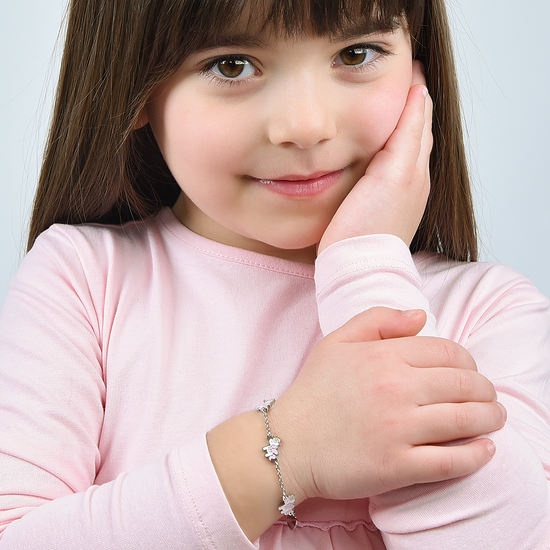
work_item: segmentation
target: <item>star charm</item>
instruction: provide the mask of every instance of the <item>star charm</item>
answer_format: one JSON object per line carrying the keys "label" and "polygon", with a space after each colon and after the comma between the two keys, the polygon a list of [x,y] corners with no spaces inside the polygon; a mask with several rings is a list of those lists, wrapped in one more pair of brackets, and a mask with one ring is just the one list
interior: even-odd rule
{"label": "star charm", "polygon": [[264,400],[264,405],[260,407],[258,407],[258,411],[267,413],[267,412],[275,402],[275,399],[272,399],[268,400]]}

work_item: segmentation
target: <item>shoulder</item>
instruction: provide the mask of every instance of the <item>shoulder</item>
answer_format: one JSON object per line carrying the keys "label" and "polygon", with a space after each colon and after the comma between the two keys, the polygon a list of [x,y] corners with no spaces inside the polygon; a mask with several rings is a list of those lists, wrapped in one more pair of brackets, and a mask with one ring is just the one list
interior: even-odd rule
{"label": "shoulder", "polygon": [[[461,262],[453,261],[439,255],[422,253],[415,256],[415,261],[423,283],[423,291],[429,300],[433,312],[441,323],[442,334],[457,340],[464,338],[482,326],[494,320],[501,322],[505,319],[517,319],[518,329],[521,324],[528,327],[530,323],[540,323],[545,326],[550,324],[549,299],[539,292],[528,278],[502,264],[486,262]],[[454,334],[447,335],[452,325]],[[461,337],[455,332],[460,327]]]}
{"label": "shoulder", "polygon": [[489,262],[462,262],[450,260],[443,256],[435,254],[420,253],[414,256],[414,260],[423,282],[426,291],[434,296],[447,293],[460,292],[468,294],[472,292],[495,295],[515,289],[527,291],[547,303],[547,298],[539,292],[528,278],[514,270],[502,264]]}
{"label": "shoulder", "polygon": [[165,249],[166,231],[161,214],[146,220],[127,223],[121,226],[93,224],[72,225],[55,224],[40,235],[22,263],[22,269],[27,264],[31,266],[47,263],[51,268],[56,264],[66,272],[84,271],[98,274],[107,270],[114,271],[123,266],[125,271],[131,270],[133,266],[139,266],[150,263],[153,256],[158,256],[160,250]]}
{"label": "shoulder", "polygon": [[122,226],[111,226],[91,224],[79,225],[55,224],[38,237],[34,245],[23,260],[17,273],[12,282],[12,288],[36,289],[37,292],[46,292],[48,288],[59,293],[60,288],[71,289],[80,296],[88,295],[98,297],[103,296],[106,288],[119,288],[130,279],[136,282],[147,279],[151,272],[153,264],[158,264],[166,255],[162,253],[164,234],[162,222],[155,217],[149,220],[126,224]]}
{"label": "shoulder", "polygon": [[156,217],[148,220],[127,223],[119,226],[113,225],[88,224],[76,225],[57,224],[53,225],[39,236],[29,254],[36,255],[46,253],[56,256],[73,253],[84,258],[90,255],[97,257],[98,255],[116,251],[122,252],[127,249],[131,249],[135,252],[141,249],[146,250],[152,246],[155,241],[159,239],[162,232],[162,225]]}

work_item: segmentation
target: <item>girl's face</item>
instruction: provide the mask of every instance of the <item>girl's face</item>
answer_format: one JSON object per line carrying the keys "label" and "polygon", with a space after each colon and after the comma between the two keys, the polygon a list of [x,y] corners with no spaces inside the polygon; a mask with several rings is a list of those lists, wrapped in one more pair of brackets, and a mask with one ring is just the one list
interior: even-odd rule
{"label": "girl's face", "polygon": [[259,40],[237,37],[227,44],[190,55],[175,74],[155,91],[145,113],[167,164],[183,192],[174,207],[175,215],[192,231],[218,242],[266,254],[308,262],[314,261],[316,246],[340,204],[364,173],[373,156],[381,149],[396,126],[405,104],[412,80],[412,59],[409,35],[401,28],[395,31],[332,38],[316,37],[282,38],[267,34]]}

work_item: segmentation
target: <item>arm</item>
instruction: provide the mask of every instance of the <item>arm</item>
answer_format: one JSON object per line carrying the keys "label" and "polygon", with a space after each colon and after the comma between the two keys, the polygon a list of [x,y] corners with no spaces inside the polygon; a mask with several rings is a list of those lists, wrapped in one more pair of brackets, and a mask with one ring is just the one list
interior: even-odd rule
{"label": "arm", "polygon": [[[223,540],[235,548],[254,548],[243,535],[228,506],[209,458],[205,435],[186,442],[141,467],[121,474],[114,480],[99,486],[93,485],[104,460],[98,450],[102,435],[105,391],[102,356],[105,352],[102,304],[105,300],[105,262],[98,258],[89,277],[84,275],[79,255],[64,234],[54,229],[39,239],[12,283],[0,320],[0,549],[31,548],[39,550],[134,548],[214,548],[216,541]],[[105,243],[95,243],[97,251],[106,249]]]}
{"label": "arm", "polygon": [[[450,270],[440,266],[425,276],[431,283],[437,315],[447,326],[460,327],[453,335],[475,358],[479,371],[494,383],[499,399],[508,409],[508,421],[504,429],[489,435],[498,448],[495,457],[479,471],[461,479],[431,484],[421,484],[371,497],[371,517],[384,535],[386,547],[398,550],[425,548],[460,549],[466,547],[506,550],[547,548],[550,530],[550,510],[548,501],[550,452],[549,374],[550,354],[550,323],[547,300],[527,281],[498,266],[489,270],[483,277],[476,275],[477,267],[473,264],[465,275],[455,281]],[[317,274],[320,313],[325,331],[335,330],[347,313],[352,316],[357,309],[390,302],[394,308],[399,306],[399,298],[408,306],[425,307],[426,299],[420,291],[422,280],[418,273],[413,278],[414,265],[405,246],[399,251],[398,240],[391,236],[374,236],[343,241],[329,248],[319,257]],[[464,308],[450,320],[448,310],[460,306]],[[372,284],[379,279],[387,284]]]}
{"label": "arm", "polygon": [[[399,125],[406,128],[390,137],[383,155],[377,155],[365,175],[341,206],[321,243],[316,275],[321,325],[325,334],[335,330],[359,311],[380,305],[402,309],[421,308],[429,313],[426,333],[436,335],[435,318],[431,313],[424,286],[431,283],[434,290],[429,299],[436,303],[449,299],[447,310],[456,309],[462,316],[446,334],[463,344],[473,355],[482,373],[495,383],[500,399],[509,410],[510,420],[504,429],[491,435],[498,448],[495,458],[480,470],[464,479],[401,489],[371,498],[373,520],[383,532],[386,545],[395,549],[480,547],[500,549],[547,548],[550,537],[547,475],[550,450],[548,367],[550,363],[549,318],[546,302],[528,283],[506,284],[509,276],[502,273],[486,285],[472,278],[470,288],[465,284],[469,278],[457,282],[454,301],[446,295],[451,274],[447,266],[441,266],[422,279],[415,268],[407,246],[416,228],[416,208],[423,209],[427,175],[423,173],[430,142],[425,140],[429,117],[420,118],[418,108],[404,113]],[[378,208],[378,213],[389,213],[380,220],[370,210]],[[437,318],[448,328],[452,321]],[[395,170],[401,166],[409,167],[405,170]],[[501,289],[491,293],[486,289]],[[465,327],[462,333],[456,327]]]}
{"label": "arm", "polygon": [[[313,350],[292,386],[280,397],[270,413],[272,432],[282,436],[282,452],[279,457],[287,492],[295,494],[297,504],[311,497],[347,500],[371,496],[390,489],[421,482],[453,478],[473,472],[490,459],[492,452],[487,440],[478,440],[453,448],[438,447],[428,443],[478,435],[485,431],[484,426],[501,427],[503,422],[503,412],[494,400],[495,394],[492,385],[477,373],[469,355],[459,346],[450,346],[443,339],[405,338],[406,334],[415,334],[425,322],[425,316],[418,311],[411,316],[385,308],[376,308],[360,314],[327,337]],[[239,522],[249,537],[254,540],[278,518],[274,513],[281,496],[273,467],[260,469],[260,462],[268,463],[259,452],[261,416],[257,413],[247,413],[220,425],[209,432],[210,452],[224,491]],[[457,416],[464,416],[465,422],[454,422]]]}
{"label": "arm", "polygon": [[[431,376],[440,383],[448,376],[462,376],[455,370],[467,368],[469,356],[456,357],[457,361],[449,363],[445,357],[447,344],[442,341],[386,341],[379,345],[370,340],[381,340],[363,331],[368,316],[361,315],[346,324],[351,317],[375,305],[395,306],[398,302],[402,309],[421,308],[429,312],[428,302],[421,292],[420,279],[403,239],[412,239],[425,204],[426,188],[418,198],[417,183],[425,184],[431,137],[429,130],[430,103],[418,87],[412,91],[405,117],[408,123],[398,130],[388,150],[399,150],[412,134],[418,145],[415,158],[407,158],[405,173],[414,167],[406,204],[411,217],[398,216],[401,238],[375,235],[386,244],[385,255],[396,259],[401,270],[390,280],[383,264],[374,276],[380,256],[372,257],[369,285],[376,287],[380,275],[385,290],[383,302],[354,300],[354,283],[363,284],[364,257],[349,269],[318,271],[324,281],[318,281],[321,295],[320,320],[325,334],[334,331],[309,358],[292,387],[279,399],[272,413],[275,430],[283,439],[286,452],[280,459],[288,490],[298,495],[298,502],[312,496],[341,499],[371,496],[392,487],[417,483],[420,479],[446,479],[460,474],[442,469],[442,462],[473,471],[491,457],[486,442],[479,441],[472,447],[453,448],[453,455],[441,456],[442,447],[422,446],[430,442],[451,440],[458,433],[456,423],[449,421],[444,429],[430,435],[418,427],[433,425],[441,409],[416,408],[400,391],[380,396],[379,387],[400,385],[407,390],[428,384],[419,377]],[[273,522],[273,516],[263,515],[262,491],[254,492],[254,483],[247,484],[247,472],[251,471],[250,457],[254,449],[242,454],[231,442],[240,439],[247,431],[230,421],[210,432],[211,454],[223,487],[235,513],[244,529],[253,539]],[[383,165],[388,161],[383,159],[369,166],[368,177],[351,192],[354,198],[344,202],[320,244],[319,263],[331,265],[331,245],[346,237],[349,231],[369,232],[376,228],[345,223],[360,216],[362,220],[372,221],[372,217],[356,210],[358,190],[367,194],[384,194]],[[434,392],[428,403],[441,404],[460,399],[458,387],[447,379],[449,394]],[[477,418],[485,418],[496,427],[501,425],[501,413],[495,403],[487,403],[487,410]],[[334,291],[341,285],[340,276],[347,277],[351,270],[355,276],[354,282],[347,284],[345,293]],[[453,367],[429,374],[410,366],[418,367]],[[380,421],[382,417],[388,427],[400,423],[403,430],[390,433]],[[420,324],[414,332],[386,334],[387,339],[417,334]],[[434,320],[432,315],[424,334],[436,334]],[[480,427],[469,424],[470,435],[484,433]],[[445,411],[454,416],[461,407],[444,406]],[[439,353],[439,360],[432,364],[425,358]],[[332,436],[328,442],[326,434],[343,434],[343,442]],[[313,472],[314,479],[303,479],[304,472]],[[399,355],[407,347],[414,357]],[[273,510],[276,502],[270,489],[270,505]],[[417,434],[420,439],[413,441],[404,434]],[[480,394],[470,396],[472,401],[483,401]],[[421,411],[428,416],[415,418],[414,414]],[[369,185],[374,176],[376,184],[372,190]],[[407,252],[403,261],[399,255],[403,249]],[[347,463],[346,476],[340,466]],[[363,252],[370,249],[359,242]],[[411,208],[411,197],[418,208]],[[367,204],[378,205],[374,202],[364,199]]]}
{"label": "arm", "polygon": [[[104,459],[100,454],[105,399],[108,391],[103,370],[108,316],[102,309],[112,299],[105,261],[93,252],[109,249],[108,243],[91,242],[91,260],[83,249],[85,242],[75,248],[61,231],[53,230],[40,239],[25,260],[14,282],[0,320],[0,368],[2,413],[0,417],[0,508],[2,532],[0,548],[71,549],[75,548],[168,547],[210,548],[222,544],[244,549],[254,547],[243,534],[227,502],[206,448],[204,436],[187,442],[143,466],[123,473],[100,486],[93,486]],[[267,511],[248,533],[252,540],[277,520],[276,509],[281,495],[273,468],[258,451],[265,443],[265,429],[260,414],[252,411],[222,424],[210,434],[212,459],[235,514],[246,530],[246,519],[255,517],[249,508]],[[476,468],[488,459],[487,449],[475,447],[465,454],[462,466],[447,475],[456,475]],[[287,456],[300,456],[292,450],[292,435],[284,426],[284,399],[279,400],[273,416],[273,430],[283,429],[280,434],[289,446]],[[316,379],[317,364],[323,356],[324,343],[303,372],[300,395],[308,395],[311,385],[305,377]],[[411,335],[418,331],[425,318],[405,318],[398,312],[390,312],[409,325],[396,327]],[[332,344],[330,365],[335,381],[340,379],[340,347]],[[239,491],[249,497],[241,511],[230,497]],[[361,338],[381,340],[369,321]],[[350,360],[362,361],[363,349],[350,344]],[[313,427],[304,426],[307,433],[323,434],[323,425],[312,418]],[[287,467],[289,490],[295,491],[307,483],[292,485],[292,475]],[[84,274],[81,262],[83,253],[92,269]],[[340,399],[347,401],[346,388],[341,388]],[[396,487],[394,477],[385,487]],[[392,331],[384,336],[404,335]]]}

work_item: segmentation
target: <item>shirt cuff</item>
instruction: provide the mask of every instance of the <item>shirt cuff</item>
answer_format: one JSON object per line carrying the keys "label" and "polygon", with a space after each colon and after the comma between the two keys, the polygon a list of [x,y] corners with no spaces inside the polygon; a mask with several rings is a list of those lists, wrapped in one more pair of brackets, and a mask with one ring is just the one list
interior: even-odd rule
{"label": "shirt cuff", "polygon": [[237,550],[253,550],[259,547],[251,543],[241,529],[234,516],[220,484],[209,454],[205,434],[172,451],[170,458],[175,474],[179,492],[183,501],[188,517],[202,548],[209,549],[220,549],[231,548]]}
{"label": "shirt cuff", "polygon": [[315,280],[321,329],[325,335],[337,329],[357,314],[373,307],[382,306],[399,310],[422,309],[427,312],[427,322],[420,334],[427,336],[438,336],[434,318],[430,311],[429,302],[422,292],[422,281],[407,245],[396,236],[383,234],[350,238],[331,245],[321,252],[316,261]]}

